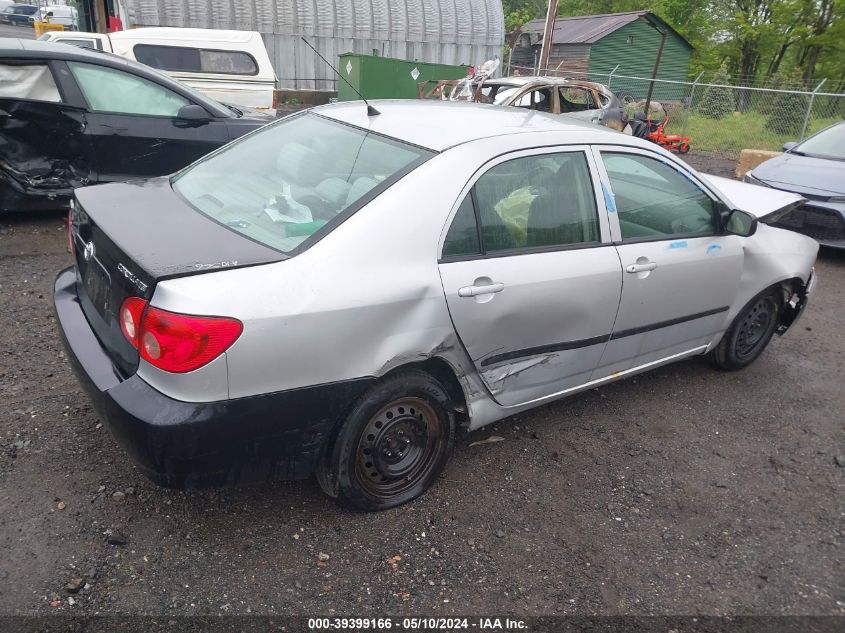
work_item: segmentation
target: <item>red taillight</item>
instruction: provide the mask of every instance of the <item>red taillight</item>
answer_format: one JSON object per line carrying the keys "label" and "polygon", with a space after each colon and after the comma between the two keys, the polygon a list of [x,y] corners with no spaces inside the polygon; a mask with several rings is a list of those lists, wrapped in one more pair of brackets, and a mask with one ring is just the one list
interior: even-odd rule
{"label": "red taillight", "polygon": [[158,368],[173,373],[184,373],[200,368],[215,359],[233,344],[243,330],[242,323],[236,319],[221,317],[208,317],[187,315],[166,311],[150,306],[142,298],[130,297],[123,303],[120,313],[121,329],[129,341],[139,350],[141,358]]}
{"label": "red taillight", "polygon": [[133,346],[138,349],[138,345],[143,311],[147,304],[146,300],[136,297],[129,297],[122,304],[119,314],[120,326],[123,333]]}
{"label": "red taillight", "polygon": [[277,110],[278,106],[278,91],[274,90],[273,92],[272,103],[272,108]]}

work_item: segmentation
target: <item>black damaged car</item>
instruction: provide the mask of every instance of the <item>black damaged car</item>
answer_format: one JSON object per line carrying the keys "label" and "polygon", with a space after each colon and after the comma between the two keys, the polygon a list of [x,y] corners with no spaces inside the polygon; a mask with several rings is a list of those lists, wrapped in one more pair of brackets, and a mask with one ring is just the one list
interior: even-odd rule
{"label": "black damaged car", "polygon": [[225,106],[148,67],[117,56],[68,45],[0,37],[0,211],[67,209],[74,188],[85,185],[165,175],[176,171],[230,141],[273,120],[273,114]]}

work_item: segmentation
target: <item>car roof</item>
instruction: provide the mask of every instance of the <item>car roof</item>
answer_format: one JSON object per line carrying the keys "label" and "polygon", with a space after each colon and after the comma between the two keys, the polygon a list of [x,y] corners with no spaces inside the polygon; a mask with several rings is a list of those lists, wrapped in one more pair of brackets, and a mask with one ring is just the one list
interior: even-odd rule
{"label": "car roof", "polygon": [[489,79],[485,81],[485,85],[490,84],[525,85],[537,82],[551,84],[564,84],[574,81],[578,81],[571,78],[552,76],[509,76],[493,79]]}
{"label": "car roof", "polygon": [[208,108],[219,116],[232,116],[224,106],[164,74],[148,66],[111,53],[55,42],[14,38],[0,38],[0,60],[7,58],[42,60],[56,60],[92,63],[121,70],[130,70],[135,74],[150,79],[190,98]]}
{"label": "car roof", "polygon": [[312,112],[435,151],[441,151],[457,145],[493,136],[532,132],[572,132],[589,133],[595,136],[594,142],[619,142],[619,136],[630,138],[610,129],[587,123],[571,117],[547,114],[522,108],[465,102],[408,99],[404,100],[371,100],[370,102],[381,114],[368,117],[366,107],[362,101],[345,102],[316,107]]}

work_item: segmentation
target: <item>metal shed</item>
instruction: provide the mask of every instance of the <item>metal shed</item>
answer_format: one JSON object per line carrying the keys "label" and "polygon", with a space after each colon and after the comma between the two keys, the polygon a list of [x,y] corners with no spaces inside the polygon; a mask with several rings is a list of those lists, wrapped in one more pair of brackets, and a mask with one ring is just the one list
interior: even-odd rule
{"label": "metal shed", "polygon": [[501,55],[504,38],[504,21],[501,0],[237,0],[123,0],[127,16],[127,26],[164,26],[252,30],[262,33],[282,89],[334,89],[336,80],[332,72],[299,38],[303,35],[328,59],[336,62],[340,54],[351,52],[446,64],[477,64]]}
{"label": "metal shed", "polygon": [[[651,77],[662,33],[667,34],[657,76],[661,79],[684,81],[688,80],[689,62],[693,47],[670,25],[653,13],[646,11],[635,12],[559,18],[555,21],[549,65],[550,70],[559,68],[561,72],[578,76],[588,75],[596,81],[606,81],[608,74],[616,67],[616,74],[637,77]],[[530,21],[523,26],[519,47],[514,51],[513,64],[524,64],[527,59],[533,65],[543,37],[545,19]],[[640,99],[647,91],[648,81],[626,80],[624,89]],[[659,84],[654,87],[657,98],[674,98],[675,88]],[[621,86],[612,86],[619,91]]]}

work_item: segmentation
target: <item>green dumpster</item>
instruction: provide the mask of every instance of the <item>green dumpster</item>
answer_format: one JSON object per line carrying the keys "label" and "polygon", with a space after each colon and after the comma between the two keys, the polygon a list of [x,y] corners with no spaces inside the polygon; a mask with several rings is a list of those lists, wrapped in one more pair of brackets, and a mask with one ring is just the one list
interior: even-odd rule
{"label": "green dumpster", "polygon": [[[338,70],[347,81],[357,88],[366,99],[418,99],[418,84],[427,81],[459,79],[467,75],[468,67],[412,61],[369,55],[347,53],[341,55]],[[360,99],[345,81],[339,80],[337,84],[339,102]]]}

